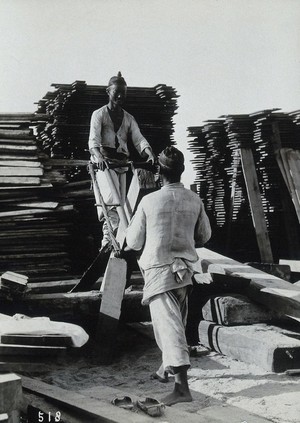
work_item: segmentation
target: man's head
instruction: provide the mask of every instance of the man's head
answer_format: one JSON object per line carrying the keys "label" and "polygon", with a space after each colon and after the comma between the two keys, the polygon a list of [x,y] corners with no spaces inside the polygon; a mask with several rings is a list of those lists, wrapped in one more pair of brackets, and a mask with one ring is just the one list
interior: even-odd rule
{"label": "man's head", "polygon": [[176,148],[172,146],[165,148],[160,154],[158,158],[159,170],[160,175],[166,179],[170,182],[179,182],[182,174],[185,168],[184,163],[184,156],[182,152]]}
{"label": "man's head", "polygon": [[119,73],[118,71],[118,75],[110,78],[106,91],[109,97],[110,102],[114,104],[114,105],[118,105],[120,106],[123,104],[126,97],[127,90],[127,86],[126,82],[122,76],[120,71]]}

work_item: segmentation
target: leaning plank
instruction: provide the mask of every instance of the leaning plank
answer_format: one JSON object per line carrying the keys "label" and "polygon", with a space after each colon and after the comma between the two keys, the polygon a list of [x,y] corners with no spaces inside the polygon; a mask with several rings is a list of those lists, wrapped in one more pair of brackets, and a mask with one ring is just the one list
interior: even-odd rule
{"label": "leaning plank", "polygon": [[201,321],[199,327],[199,337],[201,344],[220,353],[245,362],[257,365],[268,371],[275,372],[283,372],[288,369],[299,368],[300,364],[300,340],[286,335],[291,332],[286,331],[280,332],[280,329],[265,325],[236,326],[228,327],[219,325],[205,321]]}
{"label": "leaning plank", "polygon": [[273,262],[273,258],[269,236],[261,198],[255,166],[253,154],[250,148],[241,148],[240,150],[242,166],[249,200],[252,218],[257,240],[257,242],[262,262],[271,263]]}
{"label": "leaning plank", "polygon": [[246,265],[240,263],[227,257],[204,248],[198,248],[197,252],[200,260],[200,264],[204,273],[212,273],[235,276],[241,278],[245,278],[245,289],[244,294],[251,299],[267,306],[269,309],[274,310],[280,314],[284,314],[291,317],[300,318],[300,288],[293,285],[288,282],[273,275],[270,275]]}
{"label": "leaning plank", "polygon": [[139,414],[113,406],[110,402],[88,397],[74,391],[67,390],[32,379],[22,376],[22,383],[24,391],[35,393],[40,395],[43,397],[63,406],[67,406],[72,407],[72,410],[88,413],[87,420],[92,417],[99,417],[101,422],[114,423],[123,423],[129,421],[132,423],[137,423],[152,422],[156,420],[145,415]]}
{"label": "leaning plank", "polygon": [[298,150],[291,150],[287,152],[287,158],[289,166],[290,175],[292,180],[293,186],[292,193],[293,191],[293,200],[299,222],[300,222],[300,154]]}
{"label": "leaning plank", "polygon": [[[99,354],[99,361],[107,363],[112,361],[115,342],[115,337],[121,312],[121,306],[123,298],[126,281],[127,265],[124,259],[114,257],[110,257],[103,279],[104,291],[103,289],[99,316],[96,331],[96,340],[101,346]],[[105,342],[104,342],[104,333],[105,335]]]}

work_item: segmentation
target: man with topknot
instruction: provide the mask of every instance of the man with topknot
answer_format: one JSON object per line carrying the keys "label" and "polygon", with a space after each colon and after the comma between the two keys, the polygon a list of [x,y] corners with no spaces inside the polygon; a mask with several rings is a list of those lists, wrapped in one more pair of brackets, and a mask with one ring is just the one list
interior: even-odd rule
{"label": "man with topknot", "polygon": [[[91,118],[89,140],[88,144],[91,155],[91,161],[97,166],[96,179],[105,204],[110,205],[119,203],[123,206],[126,196],[126,174],[127,168],[123,166],[129,159],[128,139],[131,139],[134,146],[140,155],[144,158],[153,163],[155,162],[155,157],[149,144],[142,134],[134,117],[127,112],[121,107],[125,100],[127,92],[127,84],[119,71],[117,75],[110,78],[106,91],[109,98],[108,104],[94,111]],[[108,214],[110,223],[114,233],[118,227],[120,221],[116,206],[108,206]],[[103,222],[103,236],[101,249],[111,249],[111,243],[109,229],[106,221]],[[104,172],[106,168],[106,163],[116,165],[120,165],[120,167],[109,170],[109,175],[116,189],[119,198],[115,198],[111,191],[107,176]],[[103,219],[102,207],[98,207],[98,214],[99,220]]]}
{"label": "man with topknot", "polygon": [[211,237],[211,227],[202,202],[199,196],[190,190],[185,188],[180,181],[184,168],[184,157],[181,151],[172,146],[164,149],[158,159],[159,172],[162,184],[160,190],[143,197],[128,227],[126,236],[127,246],[134,250],[141,251],[139,263],[144,275],[145,282],[142,303],[149,306],[156,341],[162,353],[162,364],[155,374],[155,378],[162,382],[167,381],[167,373],[173,373],[175,380],[174,390],[162,400],[167,405],[192,401],[192,397],[188,386],[187,371],[190,366],[189,351],[185,334],[185,328],[187,316],[189,290],[192,284],[192,278],[198,258],[195,246],[202,247]]}

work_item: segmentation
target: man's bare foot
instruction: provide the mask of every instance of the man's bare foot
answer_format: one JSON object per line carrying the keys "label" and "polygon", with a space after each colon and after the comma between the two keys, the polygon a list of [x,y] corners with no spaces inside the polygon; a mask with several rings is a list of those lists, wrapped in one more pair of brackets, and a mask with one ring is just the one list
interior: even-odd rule
{"label": "man's bare foot", "polygon": [[161,402],[168,406],[170,406],[180,402],[189,402],[193,401],[193,399],[190,392],[188,388],[184,388],[178,384],[175,384],[175,386],[173,392],[161,400]]}

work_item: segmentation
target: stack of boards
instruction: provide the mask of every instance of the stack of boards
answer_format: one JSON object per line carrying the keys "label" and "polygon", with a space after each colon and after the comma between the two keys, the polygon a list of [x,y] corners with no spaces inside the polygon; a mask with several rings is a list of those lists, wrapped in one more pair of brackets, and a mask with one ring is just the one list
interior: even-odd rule
{"label": "stack of boards", "polygon": [[[73,345],[71,336],[66,335],[42,334],[16,333],[15,328],[12,333],[0,333],[0,372],[11,371],[27,372],[34,371],[42,371],[46,369],[46,365],[51,363],[52,357],[63,357],[68,348]],[[4,314],[0,314],[0,321],[3,320],[11,319],[11,317]]]}
{"label": "stack of boards", "polygon": [[250,204],[242,167],[241,150],[247,150],[253,157],[265,222],[270,240],[274,262],[282,258],[299,259],[300,243],[299,218],[300,146],[299,142],[300,136],[300,112],[286,113],[280,112],[278,108],[240,115],[226,115],[214,120],[208,120],[203,126],[189,127],[189,149],[194,155],[193,161],[199,193],[204,202],[213,227],[213,237],[210,244],[212,248],[243,261],[260,261],[260,256],[252,220]]}
{"label": "stack of boards", "polygon": [[[26,275],[30,282],[57,281],[73,279],[80,276],[87,268],[97,254],[101,243],[101,228],[97,219],[94,197],[86,167],[89,157],[87,149],[91,114],[96,109],[107,103],[106,86],[89,86],[83,81],[76,81],[72,84],[53,84],[54,89],[46,94],[38,103],[38,111],[33,113],[0,114],[0,251],[0,274],[10,271]],[[177,108],[176,100],[178,96],[173,88],[163,84],[150,88],[128,87],[128,100],[125,108],[136,117],[142,132],[147,138],[156,153],[173,142],[173,117]]]}

